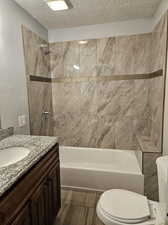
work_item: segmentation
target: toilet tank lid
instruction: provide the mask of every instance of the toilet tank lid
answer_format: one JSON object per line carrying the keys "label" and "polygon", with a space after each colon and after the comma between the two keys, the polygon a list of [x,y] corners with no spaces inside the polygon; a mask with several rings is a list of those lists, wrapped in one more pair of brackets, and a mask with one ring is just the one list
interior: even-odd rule
{"label": "toilet tank lid", "polygon": [[156,162],[157,166],[158,173],[158,177],[162,177],[167,184],[168,182],[168,156],[166,155],[164,156],[160,156],[162,157],[157,158]]}
{"label": "toilet tank lid", "polygon": [[146,219],[150,217],[150,211],[148,201],[148,199],[144,196],[130,191],[118,189],[113,189],[103,193],[100,199],[100,204],[103,210],[108,214],[114,217],[115,218],[126,220],[141,220]]}
{"label": "toilet tank lid", "polygon": [[165,167],[166,168],[168,168],[168,155],[163,156],[159,157],[158,157],[156,161],[157,166],[158,165],[161,165]]}

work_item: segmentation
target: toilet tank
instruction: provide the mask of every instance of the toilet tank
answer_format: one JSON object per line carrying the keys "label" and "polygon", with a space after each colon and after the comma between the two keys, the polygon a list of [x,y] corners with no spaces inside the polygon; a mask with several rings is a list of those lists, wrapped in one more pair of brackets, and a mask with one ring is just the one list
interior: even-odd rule
{"label": "toilet tank", "polygon": [[156,160],[158,176],[159,195],[159,202],[164,203],[166,203],[168,207],[168,156],[163,156],[161,157],[160,157]]}

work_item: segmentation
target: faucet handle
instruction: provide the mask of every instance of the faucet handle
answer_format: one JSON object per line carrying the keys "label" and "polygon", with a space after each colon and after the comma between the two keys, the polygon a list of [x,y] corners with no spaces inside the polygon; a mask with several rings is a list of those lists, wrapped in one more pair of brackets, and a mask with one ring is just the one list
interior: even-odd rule
{"label": "faucet handle", "polygon": [[43,115],[45,119],[48,119],[48,117],[50,113],[50,112],[45,111],[41,113],[43,114],[41,115]]}
{"label": "faucet handle", "polygon": [[47,115],[51,113],[46,111],[41,114]]}

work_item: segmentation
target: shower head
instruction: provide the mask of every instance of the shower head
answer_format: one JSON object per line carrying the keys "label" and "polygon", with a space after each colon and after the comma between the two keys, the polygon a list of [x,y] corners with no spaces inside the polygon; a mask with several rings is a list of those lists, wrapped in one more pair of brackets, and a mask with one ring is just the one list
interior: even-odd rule
{"label": "shower head", "polygon": [[39,47],[42,48],[48,48],[48,44],[40,44]]}

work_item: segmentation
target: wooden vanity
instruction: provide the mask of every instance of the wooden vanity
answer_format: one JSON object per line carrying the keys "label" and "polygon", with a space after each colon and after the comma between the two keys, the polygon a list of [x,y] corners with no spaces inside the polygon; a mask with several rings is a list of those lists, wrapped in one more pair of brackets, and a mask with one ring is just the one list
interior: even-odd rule
{"label": "wooden vanity", "polygon": [[59,152],[59,146],[57,143],[51,150],[23,176],[0,198],[0,225],[53,225],[56,218],[58,212],[61,206],[60,193],[60,175]]}

